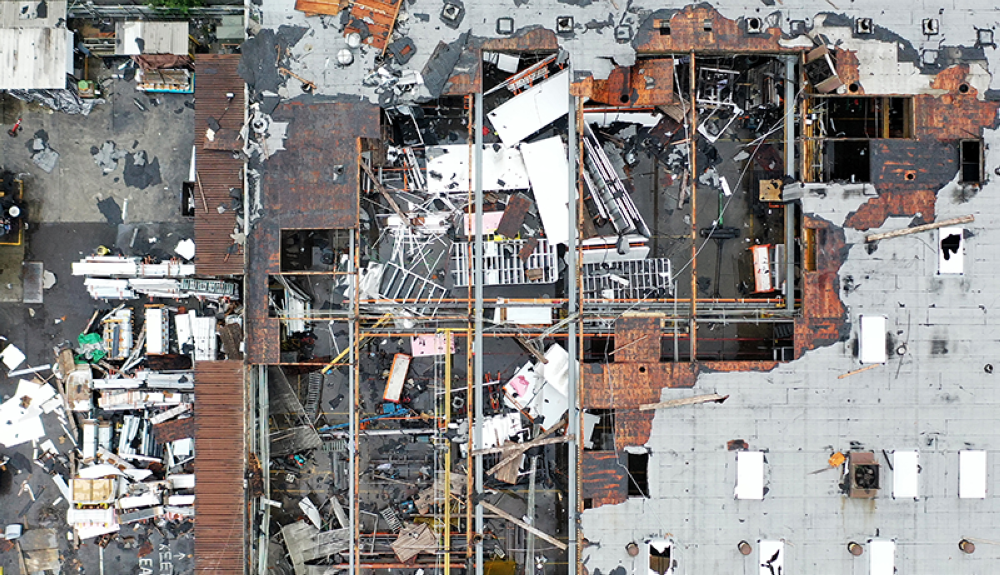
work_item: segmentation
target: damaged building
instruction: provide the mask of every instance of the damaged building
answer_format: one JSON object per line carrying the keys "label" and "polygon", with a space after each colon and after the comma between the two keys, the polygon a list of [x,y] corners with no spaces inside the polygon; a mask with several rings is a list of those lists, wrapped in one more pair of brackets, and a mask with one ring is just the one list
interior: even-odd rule
{"label": "damaged building", "polygon": [[[958,483],[983,472],[992,437],[924,403],[961,400],[938,375],[954,369],[946,361],[988,364],[966,378],[970,402],[991,405],[988,358],[946,324],[988,289],[968,252],[987,238],[982,201],[997,106],[991,86],[992,31],[971,26],[963,39],[906,41],[899,30],[863,15],[813,14],[796,20],[801,9],[739,13],[690,5],[682,10],[627,9],[622,17],[585,22],[591,9],[540,8],[552,23],[450,2],[421,14],[422,5],[296,3],[296,12],[261,12],[264,29],[243,47],[242,73],[250,92],[247,358],[260,380],[255,420],[270,422],[261,504],[253,511],[258,537],[250,555],[287,572],[847,572],[852,562],[870,563],[871,573],[938,570],[946,563],[972,572],[994,552],[968,545],[993,534],[988,491],[972,519],[933,520],[921,502],[966,498]],[[920,409],[903,427],[891,413]]]}
{"label": "damaged building", "polygon": [[[73,265],[93,298],[177,300],[147,307],[137,319],[126,306],[102,316],[101,351],[130,368],[138,338],[146,343],[145,369],[120,377],[91,378],[92,412],[124,410],[113,454],[102,417],[87,417],[85,450],[101,467],[72,480],[78,521],[101,524],[102,505],[116,501],[119,522],[138,515],[127,506],[194,517],[194,571],[201,573],[472,575],[752,573],[983,573],[997,564],[995,391],[992,304],[997,202],[992,198],[999,101],[993,7],[897,9],[809,2],[711,3],[664,9],[647,3],[516,1],[511,4],[298,0],[294,3],[249,3],[248,37],[237,53],[195,57],[195,172],[185,187],[198,252],[183,263],[95,254]],[[151,482],[114,458],[163,460]]]}

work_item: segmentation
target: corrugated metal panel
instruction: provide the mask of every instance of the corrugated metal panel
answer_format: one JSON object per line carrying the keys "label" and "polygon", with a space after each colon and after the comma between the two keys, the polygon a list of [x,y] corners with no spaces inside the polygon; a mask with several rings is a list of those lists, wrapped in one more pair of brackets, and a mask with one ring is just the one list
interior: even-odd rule
{"label": "corrugated metal panel", "polygon": [[67,30],[59,28],[36,28],[34,29],[0,29],[0,89],[65,89],[67,80],[67,64],[71,48]]}
{"label": "corrugated metal panel", "polygon": [[[198,55],[196,62],[195,99],[195,138],[197,171],[201,186],[196,185],[195,196],[196,211],[195,218],[196,270],[199,275],[240,275],[245,272],[243,250],[230,253],[233,243],[231,235],[236,227],[236,214],[232,207],[231,189],[243,190],[242,161],[233,157],[232,151],[204,150],[205,137],[210,117],[219,123],[222,130],[239,131],[242,127],[244,115],[244,83],[237,71],[240,55],[212,55]],[[222,213],[217,209],[221,205],[227,209]],[[231,101],[226,95],[230,93],[234,95]],[[203,189],[205,202],[200,198]]]}
{"label": "corrugated metal panel", "polygon": [[246,496],[244,485],[245,464],[245,383],[242,363],[235,361],[196,362],[195,374],[196,388],[195,416],[196,420],[195,443],[196,451],[195,466],[196,481],[195,574],[244,575],[246,564],[244,553],[247,535]]}

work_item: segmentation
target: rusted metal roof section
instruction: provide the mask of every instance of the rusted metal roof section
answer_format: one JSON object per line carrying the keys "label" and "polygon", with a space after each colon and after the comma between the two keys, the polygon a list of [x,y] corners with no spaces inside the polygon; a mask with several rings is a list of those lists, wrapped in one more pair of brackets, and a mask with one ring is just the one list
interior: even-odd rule
{"label": "rusted metal roof section", "polygon": [[615,339],[614,362],[619,363],[642,362],[659,362],[661,353],[662,316],[625,316],[615,319]]}
{"label": "rusted metal roof section", "polygon": [[176,419],[153,425],[154,438],[157,444],[162,444],[187,438],[191,438],[195,436],[195,417],[184,418]]}
{"label": "rusted metal roof section", "polygon": [[250,266],[245,297],[247,330],[246,345],[247,360],[253,364],[276,363],[280,360],[279,320],[268,317],[267,287],[270,275],[280,273],[280,246],[281,230],[312,229],[354,229],[358,226],[360,138],[379,138],[379,107],[366,102],[345,102],[314,104],[286,102],[278,106],[272,115],[274,122],[287,122],[285,149],[265,160],[262,170],[262,215],[254,226],[248,239]]}
{"label": "rusted metal roof section", "polygon": [[[234,158],[231,151],[210,148],[220,147],[206,141],[206,133],[209,128],[209,118],[219,123],[221,134],[240,132],[244,118],[244,82],[237,73],[240,54],[206,54],[198,56],[196,62],[197,78],[195,90],[195,136],[197,179],[194,192],[195,214],[196,272],[201,275],[240,275],[244,273],[244,257],[241,249],[236,248],[231,237],[237,225],[233,204],[243,187],[242,160]],[[226,208],[221,214],[219,209],[220,205]]]}
{"label": "rusted metal roof section", "polygon": [[242,575],[245,571],[244,550],[247,536],[246,497],[244,486],[245,462],[245,383],[242,363],[235,361],[196,362],[195,445],[196,453],[195,466],[196,484],[195,571],[196,575]]}
{"label": "rusted metal roof section", "polygon": [[606,80],[594,80],[591,96],[594,101],[612,106],[644,107],[673,104],[679,101],[674,92],[674,60],[670,58],[652,58],[642,60],[630,67],[619,67],[614,69]]}
{"label": "rusted metal roof section", "polygon": [[760,18],[753,23],[760,27],[748,26],[747,19],[733,20],[723,17],[716,9],[703,5],[688,6],[681,10],[665,9],[653,12],[640,24],[633,43],[639,54],[657,54],[696,51],[703,53],[739,52],[743,53],[766,52],[798,52],[798,48],[789,49],[780,45],[781,29],[777,27],[764,28]]}
{"label": "rusted metal roof section", "polygon": [[580,458],[581,478],[581,496],[585,503],[585,507],[594,508],[604,505],[611,505],[625,502],[628,497],[628,483],[625,466],[620,463],[617,451],[583,451]]}

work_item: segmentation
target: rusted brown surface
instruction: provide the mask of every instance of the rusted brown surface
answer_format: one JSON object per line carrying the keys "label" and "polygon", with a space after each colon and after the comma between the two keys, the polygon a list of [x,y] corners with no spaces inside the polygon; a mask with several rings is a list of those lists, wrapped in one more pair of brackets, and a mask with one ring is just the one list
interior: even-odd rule
{"label": "rusted brown surface", "polygon": [[161,445],[165,443],[195,437],[195,417],[184,418],[176,419],[153,425],[153,434],[156,443]]}
{"label": "rusted brown surface", "polygon": [[244,416],[245,402],[245,388],[242,363],[234,361],[196,362],[195,374],[197,398],[195,405],[195,447],[197,454],[194,465],[196,478],[195,569],[195,574],[228,575],[243,575],[246,567],[244,556],[247,535],[246,496],[244,491],[245,457],[246,452]]}
{"label": "rusted brown surface", "polygon": [[953,178],[958,168],[958,140],[981,137],[984,129],[995,129],[998,125],[997,113],[1000,103],[978,100],[976,90],[968,81],[969,69],[967,65],[955,65],[941,72],[931,81],[931,88],[947,92],[939,95],[919,95],[914,98],[914,139],[902,140],[872,140],[873,183],[879,194],[847,217],[845,225],[862,231],[881,226],[888,217],[913,217],[919,215],[925,221],[933,221],[935,215],[936,193]]}
{"label": "rusted brown surface", "polygon": [[542,52],[553,52],[559,49],[558,39],[554,31],[541,27],[537,27],[520,34],[502,38],[496,38],[485,40],[482,44],[482,50],[505,52],[523,52],[527,51]]}
{"label": "rusted brown surface", "polygon": [[280,357],[279,324],[277,319],[268,317],[267,287],[270,275],[280,273],[280,246],[281,230],[312,229],[355,229],[358,219],[360,138],[377,138],[379,134],[379,114],[377,106],[364,102],[346,102],[311,104],[300,102],[285,102],[271,114],[274,121],[288,123],[284,148],[264,162],[262,178],[262,195],[263,213],[248,239],[250,264],[245,294],[246,348],[247,360],[254,364],[277,363]]}
{"label": "rusted brown surface", "polygon": [[630,446],[641,446],[648,442],[650,436],[652,423],[655,411],[624,410],[615,413],[615,447],[620,450]]}
{"label": "rusted brown surface", "polygon": [[871,158],[873,169],[873,184],[880,195],[869,200],[845,219],[845,226],[861,230],[865,230],[881,226],[888,217],[912,217],[918,214],[926,221],[932,221],[935,214],[936,192],[953,179],[958,167],[958,150],[955,142],[942,142],[927,138],[916,140],[895,139],[891,140],[871,140]]}
{"label": "rusted brown surface", "polygon": [[589,501],[592,508],[624,502],[628,497],[628,480],[624,468],[619,463],[618,454],[614,451],[584,451],[581,456],[580,463],[582,481],[581,492],[581,498]]}
{"label": "rusted brown surface", "polygon": [[641,405],[660,401],[661,391],[665,388],[693,387],[697,376],[699,364],[687,363],[649,362],[651,363],[629,363],[583,364],[581,403],[583,407],[589,409],[636,409]]}
{"label": "rusted brown surface", "polygon": [[920,214],[925,221],[933,221],[935,216],[936,192],[929,189],[921,190],[892,190],[883,192],[877,197],[871,199],[850,215],[845,222],[846,226],[862,231],[880,227],[890,217],[911,217]]}
{"label": "rusted brown surface", "polygon": [[496,230],[496,234],[513,239],[519,232],[532,203],[525,195],[518,193],[511,196],[500,222]]}
{"label": "rusted brown surface", "polygon": [[[834,49],[837,74],[843,84],[848,87],[849,93],[856,94],[864,94],[864,87],[860,82],[860,75],[859,71],[860,63],[855,51],[843,49],[838,47]],[[853,91],[850,91],[852,86],[857,88]]]}
{"label": "rusted brown surface", "polygon": [[951,93],[938,97],[927,95],[916,96],[914,104],[916,117],[915,128],[916,136],[921,139],[930,138],[945,141],[981,137],[983,129],[992,129],[997,127],[997,109],[1000,103],[988,101],[980,101],[973,95],[974,89],[970,87],[969,94]]}
{"label": "rusted brown surface", "polygon": [[[195,106],[195,147],[197,174],[194,196],[196,208],[195,215],[196,272],[201,275],[239,275],[244,273],[244,251],[235,246],[231,235],[237,226],[236,213],[232,208],[232,189],[243,190],[242,160],[234,159],[231,151],[206,149],[205,144],[209,117],[220,123],[221,133],[236,133],[243,127],[244,83],[237,73],[240,55],[199,54],[196,61]],[[221,205],[227,209],[221,214],[217,207]],[[231,100],[227,97],[230,93],[235,97]]]}
{"label": "rusted brown surface", "polygon": [[[760,34],[749,34],[738,21],[725,18],[716,10],[703,4],[698,6],[688,6],[680,10],[660,10],[652,13],[641,23],[633,41],[633,45],[639,54],[657,54],[695,51],[705,53],[714,53],[736,51],[743,53],[765,52],[776,53],[798,52],[802,50],[782,47],[779,43],[781,33],[779,28],[773,27]],[[666,19],[670,20],[670,35],[662,34],[655,27],[655,22]],[[710,23],[711,31],[705,31],[706,20]]]}
{"label": "rusted brown surface", "polygon": [[647,107],[671,104],[678,101],[673,89],[674,73],[674,60],[670,58],[651,58],[641,60],[631,67],[621,67],[614,69],[606,80],[593,80],[590,96],[594,101],[611,106],[634,107]]}
{"label": "rusted brown surface", "polygon": [[659,361],[661,352],[662,320],[661,316],[621,316],[615,322],[615,338],[614,361],[618,363],[641,362],[651,363]]}
{"label": "rusted brown surface", "polygon": [[816,230],[816,271],[802,271],[802,298],[803,304],[802,315],[795,320],[794,343],[796,358],[801,357],[804,352],[837,342],[846,334],[847,324],[846,310],[840,297],[839,270],[846,256],[847,248],[843,229],[824,220],[806,215],[803,219],[803,228]]}

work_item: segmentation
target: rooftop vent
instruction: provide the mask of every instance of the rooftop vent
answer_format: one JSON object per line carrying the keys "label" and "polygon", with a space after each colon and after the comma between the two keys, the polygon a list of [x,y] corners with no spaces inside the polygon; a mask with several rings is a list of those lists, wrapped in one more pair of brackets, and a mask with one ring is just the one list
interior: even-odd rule
{"label": "rooftop vent", "polygon": [[873,452],[851,452],[848,459],[848,476],[847,480],[848,496],[852,498],[861,498],[870,499],[875,498],[876,494],[880,487],[880,468]]}
{"label": "rooftop vent", "polygon": [[928,35],[935,35],[939,33],[939,20],[935,18],[929,18],[923,20],[922,25],[923,34]]}
{"label": "rooftop vent", "polygon": [[556,22],[556,32],[563,34],[568,33],[572,33],[574,29],[574,18],[571,16],[558,16]]}
{"label": "rooftop vent", "polygon": [[748,33],[758,34],[763,32],[763,21],[758,17],[750,17],[746,19],[746,28]]}
{"label": "rooftop vent", "polygon": [[511,35],[514,31],[514,22],[513,18],[509,17],[502,17],[497,19],[496,30],[497,34],[504,35]]}
{"label": "rooftop vent", "polygon": [[866,35],[874,33],[874,27],[873,22],[871,18],[860,18],[855,21],[855,30],[857,34]]}

